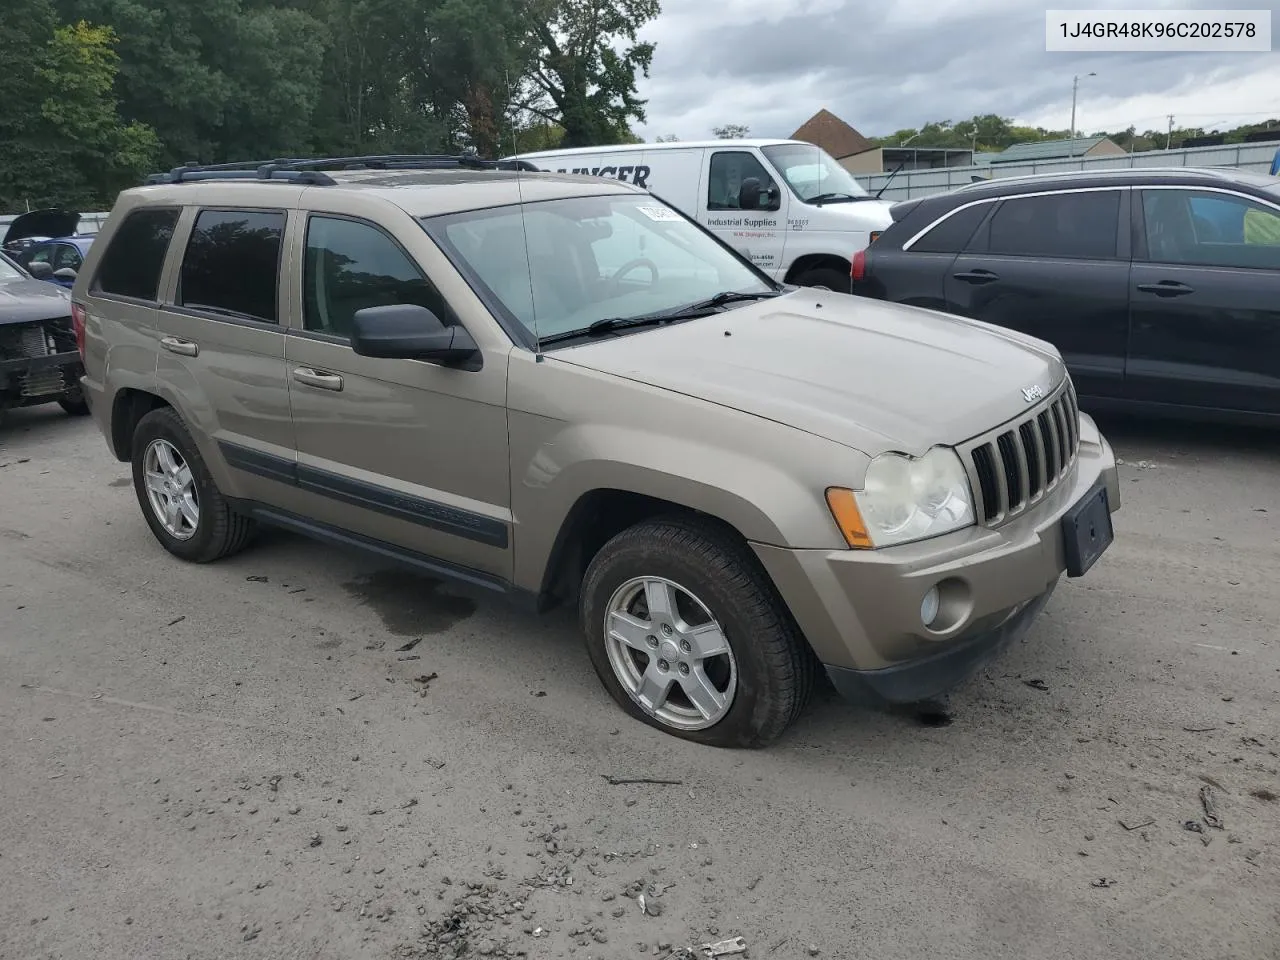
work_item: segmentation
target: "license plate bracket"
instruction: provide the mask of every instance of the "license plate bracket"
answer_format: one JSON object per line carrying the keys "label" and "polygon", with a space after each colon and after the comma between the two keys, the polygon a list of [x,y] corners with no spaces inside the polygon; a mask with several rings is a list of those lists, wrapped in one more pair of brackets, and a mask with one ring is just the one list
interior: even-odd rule
{"label": "license plate bracket", "polygon": [[1063,539],[1067,576],[1073,578],[1083,576],[1114,541],[1114,532],[1107,488],[1100,484],[1071,508],[1060,520]]}

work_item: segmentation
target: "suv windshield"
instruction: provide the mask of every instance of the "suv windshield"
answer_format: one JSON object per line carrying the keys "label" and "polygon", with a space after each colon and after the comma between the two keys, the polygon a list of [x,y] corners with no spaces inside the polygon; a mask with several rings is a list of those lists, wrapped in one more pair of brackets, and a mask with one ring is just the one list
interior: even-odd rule
{"label": "suv windshield", "polygon": [[606,320],[624,320],[677,311],[728,293],[768,297],[777,287],[680,214],[651,196],[614,195],[562,199],[480,210],[423,219],[424,225],[450,256],[482,288],[481,295],[519,321],[540,341],[559,338]]}
{"label": "suv windshield", "polygon": [[766,146],[761,149],[799,199],[807,203],[820,202],[833,202],[871,199],[869,194],[846,169],[819,147],[796,143]]}

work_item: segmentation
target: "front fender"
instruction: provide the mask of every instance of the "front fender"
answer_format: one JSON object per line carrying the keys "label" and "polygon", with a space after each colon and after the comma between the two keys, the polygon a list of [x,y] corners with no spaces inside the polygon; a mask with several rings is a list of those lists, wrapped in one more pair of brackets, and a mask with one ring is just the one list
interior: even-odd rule
{"label": "front fender", "polygon": [[[512,499],[515,528],[514,580],[521,588],[539,590],[562,527],[580,499],[597,491],[618,491],[643,495],[713,516],[735,528],[747,541],[778,546],[842,549],[845,544],[826,507],[824,489],[855,469],[851,461],[861,455],[799,431],[725,411],[725,427],[720,442],[712,444],[665,431],[638,426],[600,423],[553,425],[533,415],[512,413]],[[831,469],[825,482],[808,472],[814,463]],[[753,443],[750,436],[745,419],[756,420]],[[847,458],[847,470],[836,466]]]}

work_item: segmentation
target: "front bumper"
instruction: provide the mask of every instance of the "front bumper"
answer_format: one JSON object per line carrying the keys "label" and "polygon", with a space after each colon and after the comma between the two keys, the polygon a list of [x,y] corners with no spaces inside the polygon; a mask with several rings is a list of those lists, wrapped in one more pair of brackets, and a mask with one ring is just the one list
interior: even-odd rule
{"label": "front bumper", "polygon": [[[1111,511],[1120,507],[1120,492],[1113,450],[1087,415],[1081,415],[1079,456],[1072,474],[1031,511],[998,528],[975,527],[933,539],[877,551],[792,550],[756,544],[752,545],[839,691],[850,698],[912,703],[946,693],[1028,630],[1069,565],[1060,520],[1077,504],[1099,487],[1106,487]],[[927,628],[921,620],[921,601],[934,585],[942,587],[942,629]]]}
{"label": "front bumper", "polygon": [[33,357],[0,360],[0,405],[23,406],[51,402],[78,386],[83,369],[78,351],[68,351]]}

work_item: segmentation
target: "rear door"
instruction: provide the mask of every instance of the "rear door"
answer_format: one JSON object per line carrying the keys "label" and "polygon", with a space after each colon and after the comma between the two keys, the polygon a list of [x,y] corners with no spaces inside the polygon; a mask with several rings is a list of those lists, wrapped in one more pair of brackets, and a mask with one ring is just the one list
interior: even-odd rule
{"label": "rear door", "polygon": [[981,201],[958,208],[914,239],[908,237],[900,249],[884,245],[888,235],[866,250],[867,276],[855,286],[854,292],[865,296],[934,309],[947,309],[947,281],[957,256],[966,250],[979,227],[998,206],[998,202]]}
{"label": "rear door", "polygon": [[1280,206],[1220,189],[1144,188],[1134,214],[1135,252],[1131,291],[1132,337],[1126,377],[1130,396],[1136,400],[1244,412],[1280,414]]}
{"label": "rear door", "polygon": [[965,252],[956,258],[945,281],[946,298],[950,311],[1032,335],[1052,343],[1061,352],[1081,397],[1117,398],[1123,395],[1128,329],[1128,304],[1130,237],[1128,187],[1042,192],[1006,198],[977,231]]}
{"label": "rear door", "polygon": [[[783,265],[783,250],[785,242],[789,197],[754,153],[741,147],[727,147],[723,149],[709,149],[704,154],[705,172],[699,198],[698,220],[705,226],[762,270],[776,277]],[[764,189],[773,188],[781,203],[778,210],[743,210],[739,204],[739,189],[743,181],[749,178],[756,178]]]}
{"label": "rear door", "polygon": [[[220,486],[230,495],[277,505],[288,498],[295,455],[285,366],[279,279],[287,210],[206,207],[185,209],[177,234],[186,241],[172,251],[170,261],[180,258],[170,273],[167,294],[157,314],[159,345],[157,379],[162,395],[173,401],[192,428],[197,441],[211,439],[217,449],[205,451]],[[231,468],[231,476],[218,476],[222,460]]]}

